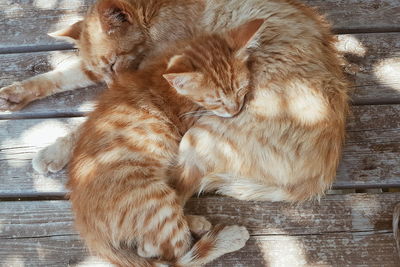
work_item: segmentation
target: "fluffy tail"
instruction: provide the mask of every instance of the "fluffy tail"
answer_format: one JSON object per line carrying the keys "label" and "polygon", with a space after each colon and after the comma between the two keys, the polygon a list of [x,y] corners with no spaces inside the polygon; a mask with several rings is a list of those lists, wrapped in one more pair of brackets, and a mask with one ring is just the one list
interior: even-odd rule
{"label": "fluffy tail", "polygon": [[276,202],[280,201],[289,202],[298,202],[308,200],[322,195],[330,186],[330,184],[320,184],[320,179],[314,179],[290,188],[286,188],[282,186],[278,186],[263,184],[248,178],[240,178],[227,174],[212,174],[202,178],[199,190],[199,193],[213,191],[219,194],[246,201],[271,201]]}
{"label": "fluffy tail", "polygon": [[249,238],[249,234],[245,227],[235,226],[224,226],[218,225],[201,237],[185,255],[178,259],[174,263],[170,263],[160,260],[143,258],[134,253],[130,250],[124,249],[106,248],[101,251],[108,253],[107,255],[103,254],[101,255],[115,265],[122,267],[186,267],[201,266],[211,262],[224,254],[233,252],[244,247]]}
{"label": "fluffy tail", "polygon": [[191,250],[187,253],[181,258],[173,265],[174,267],[197,266],[204,265],[212,261],[225,254],[233,252],[238,250],[242,248],[245,244],[249,238],[249,234],[245,227],[233,226],[224,226],[218,225],[202,237],[199,241],[195,243]]}

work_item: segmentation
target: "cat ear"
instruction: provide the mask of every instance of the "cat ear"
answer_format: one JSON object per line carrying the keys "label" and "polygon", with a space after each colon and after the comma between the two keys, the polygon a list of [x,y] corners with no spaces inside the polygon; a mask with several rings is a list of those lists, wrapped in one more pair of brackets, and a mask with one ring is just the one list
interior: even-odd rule
{"label": "cat ear", "polygon": [[193,72],[189,72],[185,73],[176,73],[164,74],[163,76],[168,82],[171,86],[175,88],[178,93],[184,95],[188,95],[192,89],[197,88],[197,81],[198,81],[202,78],[202,74],[201,73]]}
{"label": "cat ear", "polygon": [[189,58],[184,55],[176,55],[172,57],[171,57],[168,63],[167,70],[169,72],[180,73],[185,72],[189,72],[194,71],[194,67],[192,63]]}
{"label": "cat ear", "polygon": [[60,39],[63,39],[67,41],[75,43],[79,40],[82,28],[83,21],[79,21],[64,29],[51,33],[48,34],[49,36]]}
{"label": "cat ear", "polygon": [[229,40],[233,43],[233,47],[237,52],[238,50],[238,55],[242,55],[249,46],[251,45],[255,38],[257,33],[265,21],[264,19],[255,19],[229,31],[228,36]]}
{"label": "cat ear", "polygon": [[132,12],[132,7],[126,1],[122,0],[105,0],[101,1],[97,8],[103,30],[108,34],[115,32],[121,29],[127,25],[133,24],[134,18]]}

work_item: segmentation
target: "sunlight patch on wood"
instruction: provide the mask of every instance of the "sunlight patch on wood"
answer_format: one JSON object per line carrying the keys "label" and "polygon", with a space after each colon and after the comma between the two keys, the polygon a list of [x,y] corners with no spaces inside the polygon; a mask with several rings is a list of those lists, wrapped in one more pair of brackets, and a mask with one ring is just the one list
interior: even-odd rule
{"label": "sunlight patch on wood", "polygon": [[376,218],[376,214],[379,214],[383,208],[381,205],[382,203],[377,200],[375,196],[371,194],[368,203],[360,199],[352,199],[350,207],[351,207],[352,229],[366,229],[371,230],[375,229],[375,220],[379,220]]}
{"label": "sunlight patch on wood", "polygon": [[65,190],[63,183],[59,180],[53,178],[47,177],[44,175],[33,173],[33,186],[36,191],[41,192],[58,192],[62,190]]}
{"label": "sunlight patch on wood", "polygon": [[396,58],[385,59],[375,66],[374,71],[375,75],[382,84],[389,86],[393,89],[400,91],[400,57],[396,57]]}
{"label": "sunlight patch on wood", "polygon": [[76,265],[73,266],[77,267],[111,267],[115,266],[111,264],[103,261],[100,258],[92,256],[88,256],[90,257],[87,257],[81,262]]}
{"label": "sunlight patch on wood", "polygon": [[339,35],[338,37],[338,41],[336,45],[336,47],[341,53],[354,55],[356,56],[363,57],[365,56],[367,52],[367,48],[353,35]]}
{"label": "sunlight patch on wood", "polygon": [[[55,141],[59,137],[64,136],[69,133],[71,129],[69,125],[54,119],[39,122],[31,127],[24,129],[20,136],[16,137],[14,133],[10,132],[9,134],[10,138],[6,138],[5,140],[1,140],[1,147],[5,148],[10,147],[21,146],[42,147]],[[3,123],[4,125],[9,121],[0,121],[0,128]],[[5,152],[7,155],[7,150]]]}
{"label": "sunlight patch on wood", "polygon": [[[262,239],[268,239],[268,243],[263,240],[263,242],[257,240],[257,244],[260,250],[263,254],[264,259],[268,266],[293,266],[294,262],[296,266],[314,266],[308,262],[307,257],[302,244],[296,237],[290,236],[285,232],[280,229],[274,229],[274,232],[281,233],[281,235],[276,235],[268,236]],[[323,266],[329,266],[328,264]]]}
{"label": "sunlight patch on wood", "polygon": [[58,2],[58,0],[35,0],[33,4],[34,6],[39,8],[42,9],[51,9],[55,8]]}

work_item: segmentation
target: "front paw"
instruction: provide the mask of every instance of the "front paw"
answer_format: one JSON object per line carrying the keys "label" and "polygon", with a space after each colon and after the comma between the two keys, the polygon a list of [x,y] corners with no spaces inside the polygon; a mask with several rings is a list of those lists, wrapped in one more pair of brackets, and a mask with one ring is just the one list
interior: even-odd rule
{"label": "front paw", "polygon": [[32,161],[32,165],[35,171],[39,173],[44,174],[50,172],[54,173],[59,171],[63,169],[67,165],[71,155],[72,147],[70,140],[66,137],[58,138],[55,143],[39,151],[34,157]]}
{"label": "front paw", "polygon": [[30,94],[28,94],[26,89],[23,87],[21,83],[15,83],[11,85],[0,89],[0,111],[14,111],[22,109],[25,106],[30,102]]}

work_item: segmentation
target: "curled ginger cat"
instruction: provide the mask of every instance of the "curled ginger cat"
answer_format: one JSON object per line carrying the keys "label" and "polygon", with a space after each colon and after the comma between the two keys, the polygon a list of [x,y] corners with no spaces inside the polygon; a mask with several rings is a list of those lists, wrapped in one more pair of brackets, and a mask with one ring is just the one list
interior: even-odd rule
{"label": "curled ginger cat", "polygon": [[[249,236],[245,228],[236,226],[216,227],[206,234],[190,249],[191,243],[189,225],[198,224],[205,221],[200,217],[184,216],[179,194],[169,184],[181,137],[197,119],[186,115],[199,111],[199,103],[214,113],[224,117],[231,117],[240,113],[244,100],[249,88],[249,71],[247,67],[247,55],[244,50],[264,21],[254,20],[224,34],[215,34],[200,36],[190,41],[179,43],[168,49],[165,55],[155,58],[153,62],[138,72],[126,71],[115,76],[110,88],[100,97],[95,109],[84,124],[71,160],[68,184],[76,225],[91,251],[119,266],[198,266],[203,265],[226,253],[235,251],[243,247]],[[211,54],[216,55],[215,64],[225,69],[226,64],[232,67],[231,71],[240,77],[241,83],[233,84],[230,90],[220,90],[209,86],[214,78],[204,65],[204,58]]]}

